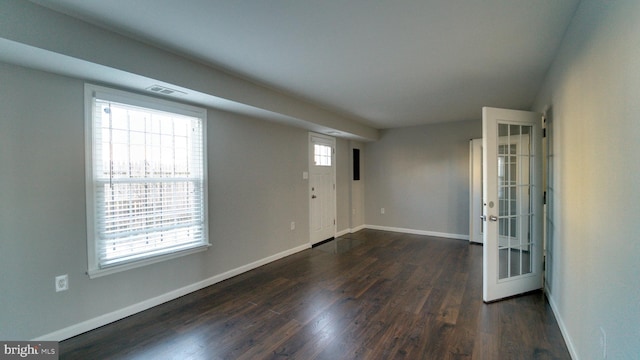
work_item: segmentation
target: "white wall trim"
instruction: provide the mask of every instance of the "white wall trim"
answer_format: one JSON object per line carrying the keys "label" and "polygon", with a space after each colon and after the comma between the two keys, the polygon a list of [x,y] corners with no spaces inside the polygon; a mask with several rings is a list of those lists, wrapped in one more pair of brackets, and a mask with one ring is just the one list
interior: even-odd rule
{"label": "white wall trim", "polygon": [[579,360],[575,347],[563,320],[561,317],[554,299],[551,295],[548,288],[545,283],[545,295],[550,305],[555,317],[571,357],[574,360]]}
{"label": "white wall trim", "polygon": [[151,308],[212,285],[261,266],[293,254],[310,248],[310,244],[304,244],[239,267],[186,286],[120,309],[70,326],[41,336],[32,340],[35,341],[61,341],[105,325]]}
{"label": "white wall trim", "polygon": [[429,231],[412,229],[392,227],[373,225],[364,225],[365,228],[377,230],[389,231],[420,235],[448,238],[460,240],[469,240],[469,235],[458,234],[454,234],[438,232]]}
{"label": "white wall trim", "polygon": [[346,234],[354,233],[361,230],[366,228],[366,225],[361,225],[354,228],[348,228],[340,231],[336,233],[335,237],[337,238],[341,236],[348,235]]}
{"label": "white wall trim", "polygon": [[337,232],[336,231],[335,238],[351,233],[355,232],[352,229],[348,228]]}

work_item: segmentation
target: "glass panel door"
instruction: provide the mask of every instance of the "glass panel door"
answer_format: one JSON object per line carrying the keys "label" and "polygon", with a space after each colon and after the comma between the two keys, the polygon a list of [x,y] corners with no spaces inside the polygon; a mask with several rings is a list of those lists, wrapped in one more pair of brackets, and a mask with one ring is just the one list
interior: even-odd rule
{"label": "glass panel door", "polygon": [[483,237],[483,301],[492,301],[541,288],[542,284],[542,224],[541,159],[541,114],[529,112],[492,108],[483,108],[483,216],[485,223]]}

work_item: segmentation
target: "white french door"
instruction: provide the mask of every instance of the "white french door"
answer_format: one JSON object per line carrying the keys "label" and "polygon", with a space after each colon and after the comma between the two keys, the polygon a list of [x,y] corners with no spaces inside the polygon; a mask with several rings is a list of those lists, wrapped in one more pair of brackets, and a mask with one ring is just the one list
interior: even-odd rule
{"label": "white french door", "polygon": [[485,107],[483,111],[483,218],[484,224],[483,243],[483,301],[488,302],[542,288],[543,280],[543,229],[542,160],[541,127],[542,115],[538,113]]}
{"label": "white french door", "polygon": [[331,238],[335,236],[336,193],[335,190],[335,139],[317,134],[310,134],[309,141],[309,185],[310,207],[310,241],[312,245]]}

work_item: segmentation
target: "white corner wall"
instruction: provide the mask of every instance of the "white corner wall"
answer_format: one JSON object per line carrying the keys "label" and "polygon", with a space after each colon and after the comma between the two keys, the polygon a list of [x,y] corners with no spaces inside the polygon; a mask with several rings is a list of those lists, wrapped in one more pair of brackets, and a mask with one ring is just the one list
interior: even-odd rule
{"label": "white corner wall", "polygon": [[553,122],[554,163],[552,184],[554,188],[551,211],[553,218],[553,240],[549,298],[574,359],[602,359],[601,330],[606,333],[606,359],[640,359],[640,353],[640,206],[640,61],[640,2],[636,0],[583,0],[567,33],[536,102],[535,110],[548,112]]}

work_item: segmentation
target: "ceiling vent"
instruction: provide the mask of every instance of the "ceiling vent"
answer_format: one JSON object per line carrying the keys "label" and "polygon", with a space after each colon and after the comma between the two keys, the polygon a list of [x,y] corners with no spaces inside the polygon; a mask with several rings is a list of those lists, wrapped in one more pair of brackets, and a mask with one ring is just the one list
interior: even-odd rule
{"label": "ceiling vent", "polygon": [[156,93],[166,95],[186,95],[187,93],[177,90],[158,85],[153,85],[145,89],[147,90]]}

